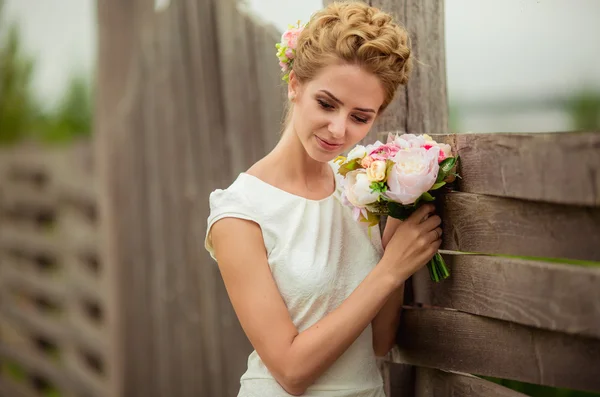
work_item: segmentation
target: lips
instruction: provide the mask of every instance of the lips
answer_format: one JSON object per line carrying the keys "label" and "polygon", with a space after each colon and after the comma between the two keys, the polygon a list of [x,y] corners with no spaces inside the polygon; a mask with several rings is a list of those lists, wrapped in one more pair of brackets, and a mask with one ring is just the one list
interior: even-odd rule
{"label": "lips", "polygon": [[317,136],[315,137],[323,143],[330,147],[334,148],[341,147],[342,145],[342,143],[333,143],[329,141],[323,139]]}

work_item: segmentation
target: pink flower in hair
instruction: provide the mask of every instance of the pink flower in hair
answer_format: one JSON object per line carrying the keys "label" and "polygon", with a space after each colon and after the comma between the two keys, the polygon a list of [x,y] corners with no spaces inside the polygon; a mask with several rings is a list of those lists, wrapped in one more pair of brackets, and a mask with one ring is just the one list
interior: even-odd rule
{"label": "pink flower in hair", "polygon": [[288,47],[295,50],[297,45],[298,39],[303,30],[303,28],[292,28],[283,33],[282,38],[282,43]]}
{"label": "pink flower in hair", "polygon": [[297,26],[290,25],[289,29],[282,34],[281,42],[276,44],[277,51],[277,55],[281,69],[284,73],[283,80],[289,83],[289,74],[292,69],[292,65],[293,61],[296,56],[296,51],[299,37],[306,25],[301,25],[299,20]]}

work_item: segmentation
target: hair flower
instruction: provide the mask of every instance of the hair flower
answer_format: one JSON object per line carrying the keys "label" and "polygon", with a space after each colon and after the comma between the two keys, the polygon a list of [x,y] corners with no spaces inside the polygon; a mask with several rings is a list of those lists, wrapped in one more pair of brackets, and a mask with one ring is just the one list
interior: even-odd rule
{"label": "hair flower", "polygon": [[298,21],[296,26],[292,25],[289,25],[289,29],[282,34],[281,42],[276,44],[277,52],[276,54],[279,60],[279,64],[284,75],[281,79],[289,83],[289,74],[292,69],[293,60],[295,59],[298,39],[307,24],[303,25]]}

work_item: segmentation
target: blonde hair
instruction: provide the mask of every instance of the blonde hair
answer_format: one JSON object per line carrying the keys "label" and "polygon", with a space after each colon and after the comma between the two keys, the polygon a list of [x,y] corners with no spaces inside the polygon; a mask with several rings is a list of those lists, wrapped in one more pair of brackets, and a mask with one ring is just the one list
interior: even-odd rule
{"label": "blonde hair", "polygon": [[412,66],[412,59],[408,32],[394,21],[390,15],[376,8],[361,2],[334,2],[313,15],[298,39],[297,49],[292,69],[301,84],[314,78],[322,68],[340,62],[356,65],[378,77],[385,91],[385,99],[379,111],[383,111],[392,101],[399,86],[407,83]]}

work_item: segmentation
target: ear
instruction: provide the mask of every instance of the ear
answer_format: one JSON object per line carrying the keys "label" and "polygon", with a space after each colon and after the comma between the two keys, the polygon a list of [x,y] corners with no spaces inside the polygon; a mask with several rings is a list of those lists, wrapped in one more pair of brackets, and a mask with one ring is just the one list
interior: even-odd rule
{"label": "ear", "polygon": [[292,70],[289,75],[288,94],[288,98],[292,101],[298,96],[299,92],[299,87],[300,85],[297,77],[294,71]]}

